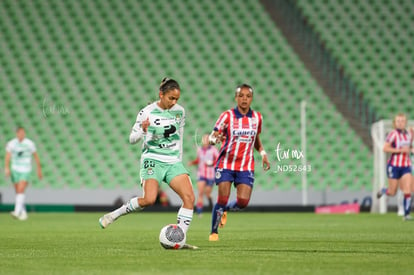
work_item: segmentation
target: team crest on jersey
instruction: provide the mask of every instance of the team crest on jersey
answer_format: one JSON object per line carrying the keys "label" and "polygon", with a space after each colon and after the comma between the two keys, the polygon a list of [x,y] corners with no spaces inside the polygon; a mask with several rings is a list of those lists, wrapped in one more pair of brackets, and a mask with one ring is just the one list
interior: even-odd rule
{"label": "team crest on jersey", "polygon": [[149,175],[153,175],[154,174],[154,170],[152,168],[148,168],[147,170],[147,174]]}
{"label": "team crest on jersey", "polygon": [[216,179],[220,179],[221,177],[221,170],[217,169],[216,174],[215,172],[215,177]]}
{"label": "team crest on jersey", "polygon": [[218,170],[215,175],[216,179],[220,179],[221,178],[221,174]]}
{"label": "team crest on jersey", "polygon": [[178,125],[181,121],[181,114],[179,114],[177,113],[175,117],[175,121]]}

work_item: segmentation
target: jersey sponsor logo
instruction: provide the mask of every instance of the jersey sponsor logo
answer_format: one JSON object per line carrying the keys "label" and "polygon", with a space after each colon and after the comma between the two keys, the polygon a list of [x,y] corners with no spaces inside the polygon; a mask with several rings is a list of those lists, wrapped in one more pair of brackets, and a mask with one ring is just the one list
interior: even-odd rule
{"label": "jersey sponsor logo", "polygon": [[176,146],[176,143],[173,143],[169,144],[161,144],[157,145],[160,146],[158,147],[162,149],[163,148],[171,148]]}
{"label": "jersey sponsor logo", "polygon": [[167,125],[169,126],[164,126],[164,134],[163,134],[165,138],[171,137],[169,136],[173,134],[176,132],[176,127],[173,125]]}
{"label": "jersey sponsor logo", "polygon": [[170,124],[175,123],[177,119],[176,118],[168,117],[158,117],[153,120],[153,123],[158,126],[162,125],[163,124],[168,124],[166,123]]}
{"label": "jersey sponsor logo", "polygon": [[251,143],[253,139],[252,137],[242,138],[244,137],[237,137],[234,139],[238,141],[236,142],[247,143]]}
{"label": "jersey sponsor logo", "polygon": [[233,130],[232,133],[233,136],[254,136],[256,135],[256,131],[254,130]]}

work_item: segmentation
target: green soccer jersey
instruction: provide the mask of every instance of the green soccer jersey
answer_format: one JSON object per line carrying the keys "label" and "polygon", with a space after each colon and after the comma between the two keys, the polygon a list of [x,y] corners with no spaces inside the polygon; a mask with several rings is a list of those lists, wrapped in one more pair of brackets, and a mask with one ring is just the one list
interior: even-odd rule
{"label": "green soccer jersey", "polygon": [[[136,135],[143,138],[142,151],[141,159],[149,158],[161,161],[167,163],[174,163],[182,161],[182,153],[183,135],[185,120],[185,111],[183,107],[177,104],[176,104],[170,109],[162,109],[154,102],[143,109],[138,113],[136,122],[132,129],[131,136]],[[146,133],[142,132],[141,123],[149,118],[150,124]]]}
{"label": "green soccer jersey", "polygon": [[7,143],[6,147],[6,151],[11,154],[11,167],[12,171],[24,173],[31,172],[32,168],[32,164],[31,162],[33,153],[36,152],[36,147],[34,142],[27,138],[24,139],[20,142],[16,137]]}

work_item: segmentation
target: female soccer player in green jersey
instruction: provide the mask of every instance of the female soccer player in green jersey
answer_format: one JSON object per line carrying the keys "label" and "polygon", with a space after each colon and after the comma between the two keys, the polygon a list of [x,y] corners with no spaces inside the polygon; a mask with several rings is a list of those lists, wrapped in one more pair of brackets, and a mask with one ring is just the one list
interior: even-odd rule
{"label": "female soccer player in green jersey", "polygon": [[[10,177],[13,183],[16,194],[14,211],[10,213],[14,218],[21,220],[25,220],[28,218],[25,204],[25,192],[30,180],[32,168],[32,155],[36,161],[38,178],[42,180],[42,173],[40,161],[36,149],[35,143],[26,137],[25,131],[23,127],[18,127],[16,133],[16,137],[8,142],[6,146],[5,167],[5,173],[6,177]],[[11,162],[11,170],[10,167],[10,160]]]}
{"label": "female soccer player in green jersey", "polygon": [[191,181],[188,172],[183,165],[182,160],[182,155],[183,133],[185,122],[185,111],[183,107],[177,104],[180,94],[180,88],[178,83],[174,79],[164,78],[160,84],[159,93],[159,100],[147,106],[138,113],[136,121],[132,129],[129,139],[130,143],[134,144],[143,139],[142,147],[141,162],[141,181],[143,188],[143,197],[135,197],[119,208],[105,215],[99,219],[100,227],[105,228],[121,216],[127,214],[138,211],[148,206],[153,205],[156,200],[159,186],[164,181],[176,192],[183,202],[177,216],[177,223],[183,230],[186,233],[192,220],[194,203],[195,199]]}

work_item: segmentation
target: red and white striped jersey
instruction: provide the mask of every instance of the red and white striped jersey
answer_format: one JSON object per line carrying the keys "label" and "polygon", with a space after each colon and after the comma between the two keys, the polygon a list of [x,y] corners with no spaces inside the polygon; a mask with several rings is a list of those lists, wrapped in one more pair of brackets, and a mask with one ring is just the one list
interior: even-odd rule
{"label": "red and white striped jersey", "polygon": [[[405,130],[401,130],[395,129],[389,133],[386,139],[386,142],[391,144],[392,148],[394,148],[398,149],[406,147],[410,147],[412,142],[412,137],[410,132]],[[388,165],[389,164],[396,167],[406,167],[411,166],[410,154],[408,153],[392,153],[388,161]]]}
{"label": "red and white striped jersey", "polygon": [[250,109],[246,116],[240,113],[237,107],[236,108],[225,111],[220,116],[215,125],[214,130],[222,132],[226,138],[223,142],[220,150],[218,159],[215,166],[220,169],[227,169],[235,171],[254,171],[254,146],[257,134],[260,134],[262,125],[262,117],[261,113]]}
{"label": "red and white striped jersey", "polygon": [[197,175],[198,178],[214,179],[215,175],[214,166],[214,164],[218,157],[218,151],[216,147],[211,145],[207,147],[201,147],[197,148],[197,156],[196,163],[198,164]]}

